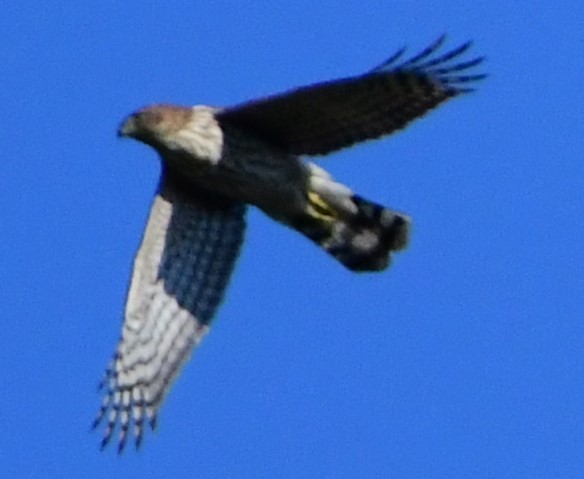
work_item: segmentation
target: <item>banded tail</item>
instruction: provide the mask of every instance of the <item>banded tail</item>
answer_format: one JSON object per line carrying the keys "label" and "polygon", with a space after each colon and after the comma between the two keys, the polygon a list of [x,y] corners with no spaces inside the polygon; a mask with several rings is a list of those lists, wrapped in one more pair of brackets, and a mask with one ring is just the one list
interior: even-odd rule
{"label": "banded tail", "polygon": [[311,172],[306,213],[291,225],[319,245],[351,271],[381,271],[387,268],[391,261],[391,252],[403,250],[408,244],[411,223],[409,217],[367,200],[355,194],[347,187],[333,180],[329,174],[314,164],[308,164]]}

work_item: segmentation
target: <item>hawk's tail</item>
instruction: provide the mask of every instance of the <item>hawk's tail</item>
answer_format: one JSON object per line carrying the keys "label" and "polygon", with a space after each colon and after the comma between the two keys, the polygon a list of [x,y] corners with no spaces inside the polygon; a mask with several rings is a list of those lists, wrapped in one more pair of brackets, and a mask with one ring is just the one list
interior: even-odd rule
{"label": "hawk's tail", "polygon": [[322,247],[349,269],[355,271],[381,271],[389,266],[391,252],[403,250],[408,244],[410,228],[410,219],[405,215],[396,212],[355,195],[348,187],[336,182],[322,169],[310,163],[311,172],[306,213],[293,224],[295,228]]}

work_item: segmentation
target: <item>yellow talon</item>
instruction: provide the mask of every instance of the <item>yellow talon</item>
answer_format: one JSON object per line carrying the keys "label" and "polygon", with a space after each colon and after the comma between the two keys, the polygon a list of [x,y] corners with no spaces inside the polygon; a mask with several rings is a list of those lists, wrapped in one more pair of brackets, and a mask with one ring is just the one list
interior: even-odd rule
{"label": "yellow talon", "polygon": [[308,212],[311,216],[322,220],[328,222],[332,221],[338,218],[337,212],[319,195],[313,192],[309,192],[308,195],[309,202],[308,207]]}

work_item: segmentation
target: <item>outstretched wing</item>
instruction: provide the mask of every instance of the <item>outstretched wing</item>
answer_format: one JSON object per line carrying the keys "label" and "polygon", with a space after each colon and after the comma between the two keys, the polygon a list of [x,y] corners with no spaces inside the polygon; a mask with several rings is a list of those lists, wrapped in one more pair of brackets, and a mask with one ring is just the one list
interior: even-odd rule
{"label": "outstretched wing", "polygon": [[470,42],[445,53],[438,52],[446,39],[443,35],[433,44],[412,58],[399,62],[406,49],[400,50],[376,68],[364,75],[315,84],[227,109],[218,114],[219,120],[235,125],[291,152],[300,155],[323,155],[368,139],[374,139],[405,127],[409,123],[451,97],[472,90],[473,83],[484,78],[485,74],[475,74],[469,71],[482,62],[483,56],[464,61],[460,58],[471,46]]}
{"label": "outstretched wing", "polygon": [[222,298],[243,239],[245,205],[226,202],[209,196],[195,197],[168,176],[163,180],[154,201],[142,243],[135,260],[127,301],[121,339],[101,385],[106,394],[93,427],[105,419],[107,423],[101,447],[108,443],[119,424],[119,452],[123,451],[132,422],[137,446],[142,441],[144,420],[154,427],[157,412],[174,379],[192,351],[206,334],[215,311]]}

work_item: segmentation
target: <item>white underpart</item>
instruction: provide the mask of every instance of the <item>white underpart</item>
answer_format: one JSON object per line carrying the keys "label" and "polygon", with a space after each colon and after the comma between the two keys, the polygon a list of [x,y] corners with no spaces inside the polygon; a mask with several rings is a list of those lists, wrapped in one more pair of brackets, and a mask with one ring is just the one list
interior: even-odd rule
{"label": "white underpart", "polygon": [[165,141],[169,149],[186,151],[198,159],[209,162],[215,165],[219,162],[222,156],[223,144],[223,132],[215,117],[215,113],[219,110],[215,108],[199,105],[192,108],[193,113],[192,118],[188,123],[175,134]]}
{"label": "white underpart", "polygon": [[[169,279],[160,274],[159,270],[166,246],[169,226],[173,210],[173,204],[156,195],[143,241],[135,261],[127,302],[121,342],[118,349],[119,357],[116,362],[115,369],[117,374],[116,389],[130,389],[149,402],[159,398],[146,413],[152,415],[163,398],[166,388],[190,354],[191,349],[201,341],[208,328],[198,322],[191,312],[180,306],[176,297],[170,295],[166,290],[165,284]],[[129,403],[125,406],[130,409]]]}
{"label": "white underpart", "polygon": [[313,163],[306,163],[310,171],[309,186],[310,190],[318,194],[334,207],[350,214],[356,214],[358,209],[352,198],[354,192],[345,185],[335,181],[330,174],[320,167]]}
{"label": "white underpart", "polygon": [[192,352],[208,331],[208,326],[223,295],[243,238],[245,208],[239,205],[223,209],[205,209],[192,202],[170,183],[163,182],[154,200],[144,236],[135,261],[127,302],[121,340],[103,383],[106,393],[96,421],[107,420],[103,444],[108,442],[119,424],[119,450],[124,449],[132,417],[134,421],[134,433],[139,443],[143,433],[143,418],[153,420],[173,381]]}

